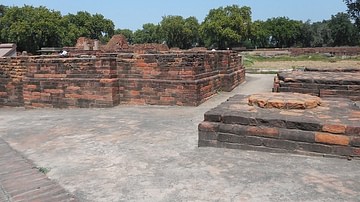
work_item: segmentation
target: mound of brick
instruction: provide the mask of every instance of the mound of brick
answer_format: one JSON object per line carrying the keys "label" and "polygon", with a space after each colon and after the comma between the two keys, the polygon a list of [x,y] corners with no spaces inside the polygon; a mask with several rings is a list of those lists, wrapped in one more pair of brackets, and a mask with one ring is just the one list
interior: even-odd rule
{"label": "mound of brick", "polygon": [[116,35],[112,36],[112,37],[109,41],[106,46],[103,47],[104,50],[108,52],[115,52],[123,50],[129,49],[129,46],[126,37],[120,34],[121,35]]}
{"label": "mound of brick", "polygon": [[331,97],[348,98],[354,101],[360,101],[360,72],[337,72],[303,71],[294,71],[292,72],[280,72],[275,78],[273,92],[292,92],[308,94],[317,96],[322,97]]}
{"label": "mound of brick", "polygon": [[217,107],[205,113],[203,122],[199,124],[199,140],[198,144],[201,148],[205,146],[230,148],[237,149],[246,149],[275,152],[289,152],[294,153],[317,154],[328,156],[360,157],[360,108],[351,101],[347,99],[330,99],[330,98],[318,100],[317,96],[304,98],[301,94],[284,93],[282,94],[262,94],[262,97],[267,98],[271,100],[276,98],[281,103],[274,106],[282,106],[284,101],[300,99],[299,102],[312,102],[316,100],[320,101],[319,105],[313,108],[299,109],[288,109],[272,107],[272,108],[261,107],[254,105],[252,100],[253,96],[237,95],[231,98]]}

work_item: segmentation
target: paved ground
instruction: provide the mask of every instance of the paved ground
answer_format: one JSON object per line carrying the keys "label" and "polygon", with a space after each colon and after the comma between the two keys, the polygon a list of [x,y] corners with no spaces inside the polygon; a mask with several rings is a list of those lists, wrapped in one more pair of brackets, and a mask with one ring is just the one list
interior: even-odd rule
{"label": "paved ground", "polygon": [[38,168],[30,161],[25,158],[20,154],[12,149],[7,143],[0,139],[0,202],[35,201],[46,201],[50,202],[57,201],[66,202],[75,201],[76,199],[57,183],[48,179],[44,172],[47,171],[43,168]]}
{"label": "paved ground", "polygon": [[216,106],[231,96],[238,93],[249,94],[263,91],[268,93],[272,84],[273,75],[248,75],[247,82],[230,93],[221,93],[199,107],[126,106],[122,106],[110,109],[78,109],[68,110],[46,109],[31,110],[15,109],[0,109],[0,136],[14,148],[39,166],[51,169],[47,175],[83,201],[360,201],[360,161],[284,154],[276,154],[260,152],[197,147],[197,125],[202,121],[204,112]]}

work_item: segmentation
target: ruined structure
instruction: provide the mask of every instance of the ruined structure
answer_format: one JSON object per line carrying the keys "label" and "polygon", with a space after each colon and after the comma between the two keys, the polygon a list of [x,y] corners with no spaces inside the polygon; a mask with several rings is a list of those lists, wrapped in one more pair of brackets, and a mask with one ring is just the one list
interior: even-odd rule
{"label": "ruined structure", "polygon": [[[359,56],[360,54],[360,47],[356,46],[352,47],[323,47],[301,48],[276,48],[256,49],[251,51],[253,55],[260,55],[264,56],[271,57],[282,55],[300,56],[301,55],[322,54],[329,56]],[[244,50],[240,49],[240,50],[235,49],[233,50],[241,52],[243,51],[247,51],[248,50]]]}
{"label": "ruined structure", "polygon": [[275,77],[274,84],[273,92],[291,92],[304,93],[313,95],[321,97],[335,97],[348,98],[355,101],[360,101],[360,67],[349,67],[347,68],[336,68],[332,69],[318,68],[305,68],[305,71],[281,72]]}
{"label": "ruined structure", "polygon": [[241,57],[236,53],[230,51],[204,52],[195,52],[184,51],[175,53],[169,52],[159,52],[151,54],[121,53],[73,56],[68,57],[54,56],[37,56],[4,58],[0,58],[0,106],[23,106],[27,108],[48,107],[62,108],[75,107],[111,107],[121,104],[143,104],[196,106],[207,100],[219,90],[230,91],[245,80],[245,72],[241,62]]}
{"label": "ruined structure", "polygon": [[0,58],[0,106],[23,106],[27,108],[48,107],[60,108],[83,107],[111,107],[121,104],[140,104],[196,106],[204,102],[219,91],[230,91],[245,80],[245,71],[241,61],[241,56],[234,52],[228,51],[198,51],[184,50],[173,52],[164,44],[142,44],[128,45],[126,38],[121,35],[114,35],[107,45],[100,45],[99,41],[80,37],[75,47],[67,47],[63,49],[69,52],[66,56],[58,55],[25,56],[6,58]]}
{"label": "ruined structure", "polygon": [[337,156],[360,157],[360,108],[354,105],[354,103],[346,99],[321,99],[317,97],[308,95],[292,93],[269,93],[250,96],[238,95],[231,98],[217,107],[205,113],[204,120],[199,126],[199,146],[223,147],[237,149],[253,149],[262,151],[302,153],[311,154],[318,154],[328,156]]}

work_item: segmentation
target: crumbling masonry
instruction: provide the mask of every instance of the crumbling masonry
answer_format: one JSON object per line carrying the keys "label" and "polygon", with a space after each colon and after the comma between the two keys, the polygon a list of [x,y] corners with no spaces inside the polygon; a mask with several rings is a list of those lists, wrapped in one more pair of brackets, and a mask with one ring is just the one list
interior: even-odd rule
{"label": "crumbling masonry", "polygon": [[61,108],[84,107],[113,107],[120,104],[143,104],[196,106],[204,102],[219,91],[230,91],[245,80],[245,71],[241,63],[241,56],[234,52],[228,51],[203,51],[199,52],[185,51],[174,52],[168,51],[148,54],[144,53],[100,53],[89,55],[81,55],[65,57],[57,56],[36,56],[22,57],[0,58],[0,106],[24,106],[28,108],[48,107]]}

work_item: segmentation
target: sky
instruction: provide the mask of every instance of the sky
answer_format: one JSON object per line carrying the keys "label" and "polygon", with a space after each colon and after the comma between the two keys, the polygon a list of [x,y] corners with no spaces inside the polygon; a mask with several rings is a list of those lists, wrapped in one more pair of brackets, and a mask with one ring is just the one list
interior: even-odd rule
{"label": "sky", "polygon": [[195,16],[201,23],[208,13],[210,9],[217,8],[235,4],[241,6],[247,6],[251,7],[253,20],[266,20],[273,17],[287,17],[294,20],[298,20],[315,22],[329,19],[339,12],[346,12],[346,7],[342,0],[123,0],[101,0],[97,1],[85,0],[1,0],[0,3],[6,6],[21,6],[25,5],[40,6],[44,6],[52,10],[60,11],[63,16],[69,13],[75,14],[79,11],[86,11],[93,14],[98,13],[113,21],[116,29],[130,29],[132,30],[141,29],[143,24],[148,23],[158,24],[162,20],[162,16],[171,15],[179,15],[185,17]]}

